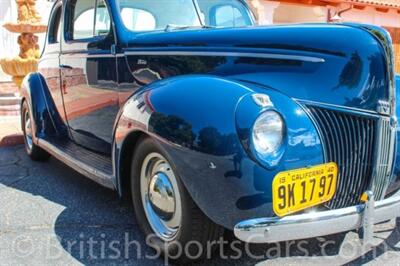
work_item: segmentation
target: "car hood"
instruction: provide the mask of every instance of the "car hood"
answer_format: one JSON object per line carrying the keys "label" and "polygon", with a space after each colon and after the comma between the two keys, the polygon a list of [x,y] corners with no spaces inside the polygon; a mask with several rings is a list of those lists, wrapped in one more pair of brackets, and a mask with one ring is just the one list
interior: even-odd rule
{"label": "car hood", "polygon": [[[134,71],[138,69],[137,62],[148,52],[154,60],[158,52],[162,56],[182,56],[198,58],[208,56],[200,68],[193,70],[189,64],[198,64],[192,60],[180,69],[172,71],[162,71],[160,60],[158,65],[146,66],[159,77],[164,78],[170,76],[182,74],[211,74],[256,84],[277,90],[295,99],[325,103],[372,111],[378,110],[380,102],[389,101],[393,92],[391,86],[391,77],[390,55],[382,44],[389,41],[386,32],[380,29],[361,25],[313,24],[298,25],[218,29],[201,29],[183,30],[168,32],[156,32],[133,34],[129,37],[124,50],[127,55],[129,67]],[[214,62],[218,56],[227,57],[222,61]],[[134,56],[136,51],[142,57]]]}

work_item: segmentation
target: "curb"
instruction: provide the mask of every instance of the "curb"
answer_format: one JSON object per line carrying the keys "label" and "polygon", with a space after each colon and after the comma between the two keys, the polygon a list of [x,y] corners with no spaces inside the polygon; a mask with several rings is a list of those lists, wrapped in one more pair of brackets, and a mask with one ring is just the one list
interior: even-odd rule
{"label": "curb", "polygon": [[24,139],[21,128],[20,123],[20,117],[19,115],[11,116],[2,116],[0,114],[0,148],[2,147],[6,147],[18,145],[24,143]]}
{"label": "curb", "polygon": [[0,138],[0,148],[3,147],[7,147],[12,146],[19,145],[24,143],[24,139],[22,134],[11,134],[13,135],[9,135],[2,138]]}

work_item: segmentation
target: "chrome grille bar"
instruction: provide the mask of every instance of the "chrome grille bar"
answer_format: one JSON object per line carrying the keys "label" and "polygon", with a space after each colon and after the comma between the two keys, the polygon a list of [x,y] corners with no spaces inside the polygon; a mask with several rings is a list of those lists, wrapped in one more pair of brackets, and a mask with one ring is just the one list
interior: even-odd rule
{"label": "chrome grille bar", "polygon": [[374,193],[377,200],[383,199],[388,186],[391,180],[391,174],[394,158],[395,129],[391,127],[390,118],[383,117],[378,122],[378,137],[376,141],[375,165],[374,172],[374,177],[371,183],[371,189]]}
{"label": "chrome grille bar", "polygon": [[[359,204],[362,193],[366,191],[370,185],[374,168],[374,149],[376,142],[377,119],[347,113],[334,110],[329,110],[321,107],[311,106],[307,106],[320,131],[325,150],[325,162],[336,162],[339,168],[338,185],[336,194],[332,201],[328,202],[326,206],[333,209],[342,208]],[[380,160],[385,160],[385,156],[380,156]],[[385,170],[378,170],[381,172]]]}

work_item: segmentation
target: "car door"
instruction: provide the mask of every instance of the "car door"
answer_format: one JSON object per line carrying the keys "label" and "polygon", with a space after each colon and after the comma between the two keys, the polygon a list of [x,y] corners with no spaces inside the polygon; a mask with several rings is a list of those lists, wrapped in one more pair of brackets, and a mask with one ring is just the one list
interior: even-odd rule
{"label": "car door", "polygon": [[104,0],[69,0],[66,5],[64,21],[64,40],[61,46],[60,66],[61,70],[62,89],[61,89],[64,101],[64,106],[72,140],[78,144],[89,149],[110,155],[114,122],[119,109],[116,70],[116,58],[112,51],[112,47],[116,42],[112,31],[110,13]]}
{"label": "car door", "polygon": [[64,110],[60,85],[60,71],[59,67],[60,41],[61,31],[62,3],[58,2],[53,8],[51,12],[49,21],[50,21],[48,30],[45,42],[44,51],[39,61],[38,67],[38,71],[43,77],[45,81],[53,100],[59,116],[60,116],[65,124],[67,123],[65,115]]}

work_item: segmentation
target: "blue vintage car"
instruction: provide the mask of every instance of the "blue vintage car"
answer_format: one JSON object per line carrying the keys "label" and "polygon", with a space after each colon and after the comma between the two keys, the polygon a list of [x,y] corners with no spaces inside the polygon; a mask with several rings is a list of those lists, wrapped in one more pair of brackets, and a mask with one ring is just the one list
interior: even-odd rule
{"label": "blue vintage car", "polygon": [[150,245],[170,254],[176,246],[171,243],[186,244],[194,240],[203,245],[220,237],[224,229],[233,230],[237,238],[247,242],[264,243],[307,238],[354,230],[361,228],[365,241],[371,238],[373,224],[400,216],[399,176],[395,166],[397,121],[394,60],[390,37],[383,29],[373,26],[349,24],[311,24],[261,27],[254,25],[254,17],[245,2],[240,0],[63,0],[57,0],[51,13],[44,51],[40,59],[38,72],[29,74],[23,81],[22,126],[24,130],[26,151],[33,160],[45,160],[51,155],[100,184],[116,191],[121,199],[132,199],[138,223],[146,236],[154,235]]}

